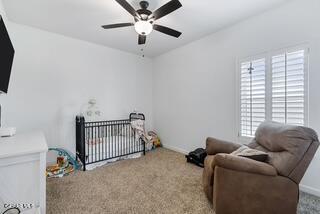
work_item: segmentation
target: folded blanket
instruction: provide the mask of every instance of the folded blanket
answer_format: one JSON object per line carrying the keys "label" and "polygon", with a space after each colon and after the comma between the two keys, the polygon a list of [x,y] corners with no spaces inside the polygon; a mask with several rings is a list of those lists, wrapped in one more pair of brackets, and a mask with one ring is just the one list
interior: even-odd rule
{"label": "folded blanket", "polygon": [[252,149],[247,146],[244,145],[242,146],[230,154],[233,155],[244,157],[258,161],[262,162],[266,162],[268,158],[268,154],[262,151],[254,149]]}
{"label": "folded blanket", "polygon": [[145,128],[145,121],[143,120],[133,120],[132,122],[131,120],[131,125],[136,134],[137,139],[138,138],[141,138],[146,142],[147,146],[147,150],[151,149],[152,148],[148,148],[150,143],[151,147],[152,147],[152,141],[151,143],[152,137],[153,136],[150,136],[146,133]]}

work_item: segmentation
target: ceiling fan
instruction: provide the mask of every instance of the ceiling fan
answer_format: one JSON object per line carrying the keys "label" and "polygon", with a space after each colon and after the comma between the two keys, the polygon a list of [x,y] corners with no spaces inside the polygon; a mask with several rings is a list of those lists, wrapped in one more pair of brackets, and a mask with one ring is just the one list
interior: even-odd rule
{"label": "ceiling fan", "polygon": [[182,4],[177,0],[172,0],[170,1],[153,12],[147,9],[149,5],[148,1],[143,1],[139,2],[141,9],[136,10],[125,0],[116,0],[119,4],[133,16],[135,22],[129,23],[121,23],[117,24],[103,25],[102,28],[106,29],[110,29],[114,28],[134,26],[135,30],[139,34],[138,39],[138,44],[141,45],[146,43],[146,36],[150,34],[154,30],[158,31],[171,36],[178,38],[182,33],[173,29],[166,27],[161,25],[155,24],[155,21],[161,18],[182,7]]}

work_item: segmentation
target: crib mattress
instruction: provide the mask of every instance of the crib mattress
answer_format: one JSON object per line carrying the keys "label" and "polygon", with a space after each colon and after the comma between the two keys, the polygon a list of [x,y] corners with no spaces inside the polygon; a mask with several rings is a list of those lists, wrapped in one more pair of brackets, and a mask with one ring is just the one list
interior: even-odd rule
{"label": "crib mattress", "polygon": [[86,142],[86,146],[85,150],[86,154],[86,162],[92,162],[123,155],[123,154],[127,154],[141,149],[141,145],[139,145],[139,139],[135,140],[134,138],[126,136],[110,136],[108,137],[92,139],[91,140]]}

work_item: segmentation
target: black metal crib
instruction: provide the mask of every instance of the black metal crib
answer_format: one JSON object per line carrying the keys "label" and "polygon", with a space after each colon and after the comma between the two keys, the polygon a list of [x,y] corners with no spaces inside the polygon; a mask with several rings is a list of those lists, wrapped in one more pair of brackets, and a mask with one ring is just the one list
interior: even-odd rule
{"label": "black metal crib", "polygon": [[80,160],[83,165],[83,171],[86,171],[86,166],[91,164],[116,158],[127,156],[133,154],[140,153],[142,152],[145,156],[145,143],[143,139],[137,136],[135,132],[131,127],[131,121],[139,119],[145,120],[145,115],[138,113],[131,113],[129,119],[104,121],[86,122],[84,116],[76,116],[76,155],[78,160]]}

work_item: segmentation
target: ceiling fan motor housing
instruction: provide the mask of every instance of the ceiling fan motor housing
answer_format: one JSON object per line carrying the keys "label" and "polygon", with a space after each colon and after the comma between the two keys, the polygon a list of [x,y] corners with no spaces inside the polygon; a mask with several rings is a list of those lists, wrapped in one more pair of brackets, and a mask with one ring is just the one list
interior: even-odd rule
{"label": "ceiling fan motor housing", "polygon": [[151,11],[147,9],[149,5],[150,4],[146,1],[142,1],[138,4],[140,4],[141,9],[138,9],[137,12],[140,16],[142,19],[143,20],[148,20],[149,16],[153,13]]}
{"label": "ceiling fan motor housing", "polygon": [[149,5],[150,4],[146,1],[142,1],[139,3],[142,9],[147,9]]}

